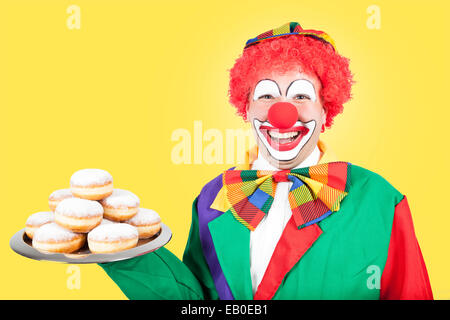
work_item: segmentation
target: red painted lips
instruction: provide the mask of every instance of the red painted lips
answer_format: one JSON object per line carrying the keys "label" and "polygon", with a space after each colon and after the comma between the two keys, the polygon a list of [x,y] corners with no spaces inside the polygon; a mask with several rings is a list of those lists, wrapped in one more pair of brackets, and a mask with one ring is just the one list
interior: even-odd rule
{"label": "red painted lips", "polygon": [[287,151],[291,150],[297,146],[300,142],[303,137],[308,134],[309,130],[307,127],[302,126],[298,126],[290,128],[282,129],[276,128],[269,126],[261,126],[259,129],[266,139],[272,148],[279,151]]}

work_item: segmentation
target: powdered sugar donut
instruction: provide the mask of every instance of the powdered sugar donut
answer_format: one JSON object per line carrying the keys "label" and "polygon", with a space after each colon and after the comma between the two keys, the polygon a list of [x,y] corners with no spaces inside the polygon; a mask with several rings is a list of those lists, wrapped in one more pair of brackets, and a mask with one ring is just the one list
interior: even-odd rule
{"label": "powdered sugar donut", "polygon": [[121,189],[114,189],[111,195],[104,199],[100,201],[100,202],[104,209],[104,217],[114,221],[118,221],[120,222],[125,221],[133,217],[137,213],[140,203],[140,199],[136,195],[129,191]]}
{"label": "powdered sugar donut", "polygon": [[121,251],[132,248],[136,246],[139,238],[138,230],[134,227],[125,223],[113,223],[109,224],[105,224],[97,227],[95,229],[88,233],[87,239],[89,248],[92,253],[111,253]]}
{"label": "powdered sugar donut", "polygon": [[61,201],[55,209],[55,222],[61,226],[75,232],[79,232],[83,233],[88,232],[101,223],[103,216],[103,208],[99,202],[95,201],[77,198],[69,198]]}
{"label": "powdered sugar donut", "polygon": [[121,223],[119,222],[114,222],[110,220],[103,218],[100,224],[91,230],[90,232],[94,231],[95,229],[100,227],[101,226],[109,224]]}
{"label": "powdered sugar donut", "polygon": [[107,171],[99,169],[83,169],[76,172],[71,176],[70,183],[70,189],[73,195],[80,198],[92,200],[100,200],[108,196],[112,193],[113,189],[113,180],[111,175]]}
{"label": "powdered sugar donut", "polygon": [[139,208],[137,214],[130,219],[125,222],[129,224],[135,226],[138,230],[140,239],[144,239],[149,238],[156,234],[161,228],[161,223],[160,225],[161,220],[159,215],[153,210],[144,208]]}
{"label": "powdered sugar donut", "polygon": [[57,190],[51,193],[48,199],[49,207],[52,210],[50,211],[55,211],[56,207],[61,201],[65,199],[74,197],[70,189],[59,189],[61,190]]}
{"label": "powdered sugar donut", "polygon": [[118,223],[104,218],[103,218],[100,224],[99,223],[99,227],[101,225],[115,223]]}
{"label": "powdered sugar donut", "polygon": [[70,253],[75,251],[81,248],[85,244],[86,238],[86,234],[76,233],[64,228],[53,222],[50,223],[45,224],[38,228],[34,234],[32,242],[32,246],[38,250],[42,252],[49,252]]}
{"label": "powdered sugar donut", "polygon": [[53,212],[45,211],[41,212],[37,212],[29,216],[27,220],[26,221],[26,225],[25,232],[30,239],[32,239],[35,231],[40,227],[45,224],[52,222],[54,220],[54,216]]}

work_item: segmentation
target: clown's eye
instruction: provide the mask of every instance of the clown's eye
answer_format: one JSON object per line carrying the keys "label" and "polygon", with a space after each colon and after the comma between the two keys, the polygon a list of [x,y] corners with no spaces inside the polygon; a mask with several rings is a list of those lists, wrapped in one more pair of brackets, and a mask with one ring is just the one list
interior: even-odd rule
{"label": "clown's eye", "polygon": [[310,97],[307,95],[303,94],[299,94],[293,97],[296,100],[310,100]]}
{"label": "clown's eye", "polygon": [[276,82],[275,82],[271,80],[266,79],[259,81],[257,85],[255,87],[253,95],[253,101],[259,100],[262,99],[270,99],[278,97],[282,96],[281,95],[280,91]]}
{"label": "clown's eye", "polygon": [[269,94],[265,94],[267,95],[263,95],[258,98],[259,99],[273,99],[273,96]]}
{"label": "clown's eye", "polygon": [[305,79],[300,79],[293,81],[289,86],[286,93],[286,95],[287,99],[301,100],[305,99],[310,100],[314,102],[316,101],[316,95],[314,85],[309,81]]}

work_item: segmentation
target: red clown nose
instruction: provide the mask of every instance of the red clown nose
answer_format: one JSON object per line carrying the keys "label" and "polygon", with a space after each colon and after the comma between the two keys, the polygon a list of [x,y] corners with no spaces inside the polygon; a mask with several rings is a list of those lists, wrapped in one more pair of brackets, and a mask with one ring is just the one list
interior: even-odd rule
{"label": "red clown nose", "polygon": [[296,108],[293,104],[286,102],[277,102],[271,106],[268,112],[268,119],[270,124],[279,129],[286,129],[291,128],[295,124],[298,119],[298,113]]}

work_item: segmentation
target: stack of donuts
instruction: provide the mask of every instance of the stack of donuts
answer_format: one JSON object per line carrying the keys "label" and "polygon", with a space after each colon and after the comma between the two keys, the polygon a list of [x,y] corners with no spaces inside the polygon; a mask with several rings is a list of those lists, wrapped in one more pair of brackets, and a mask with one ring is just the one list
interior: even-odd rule
{"label": "stack of donuts", "polygon": [[25,231],[27,236],[32,240],[32,246],[42,252],[72,253],[83,247],[87,241],[89,249],[92,253],[112,253],[136,247],[139,239],[147,239],[158,233],[161,227],[161,220],[158,214],[150,209],[140,208],[140,199],[130,191],[113,188],[113,178],[107,171],[99,169],[85,169],[75,172],[70,178],[70,189],[59,189],[50,194],[48,201],[50,211],[36,212],[27,218]]}

